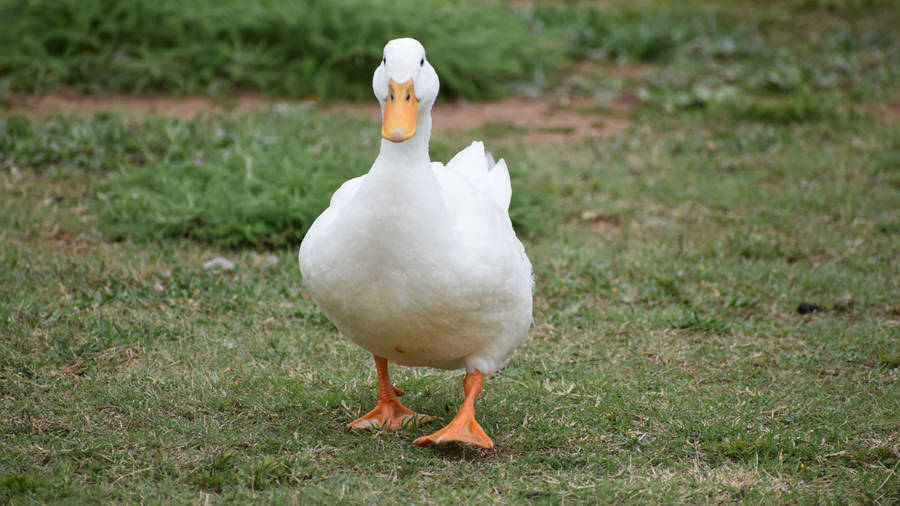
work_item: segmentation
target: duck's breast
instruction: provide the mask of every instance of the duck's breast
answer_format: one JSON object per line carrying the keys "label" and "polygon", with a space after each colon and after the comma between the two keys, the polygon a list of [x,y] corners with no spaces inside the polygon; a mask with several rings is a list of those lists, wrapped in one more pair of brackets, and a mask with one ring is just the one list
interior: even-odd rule
{"label": "duck's breast", "polygon": [[424,199],[387,192],[379,195],[363,184],[355,190],[355,195],[339,209],[329,208],[312,226],[300,249],[300,264],[305,287],[324,313],[345,336],[371,352],[401,364],[453,368],[463,367],[474,357],[482,357],[480,369],[488,374],[499,368],[517,344],[524,338],[531,320],[531,268],[520,242],[516,239],[505,211],[480,202],[461,182],[448,196],[446,187]]}

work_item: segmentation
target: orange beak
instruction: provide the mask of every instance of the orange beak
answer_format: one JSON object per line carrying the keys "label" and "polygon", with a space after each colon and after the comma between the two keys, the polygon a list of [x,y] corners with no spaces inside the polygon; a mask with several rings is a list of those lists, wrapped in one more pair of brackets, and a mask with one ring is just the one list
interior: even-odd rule
{"label": "orange beak", "polygon": [[398,143],[406,140],[415,135],[417,118],[418,102],[414,90],[413,80],[411,79],[399,85],[392,78],[389,83],[389,93],[385,107],[382,130],[382,138]]}

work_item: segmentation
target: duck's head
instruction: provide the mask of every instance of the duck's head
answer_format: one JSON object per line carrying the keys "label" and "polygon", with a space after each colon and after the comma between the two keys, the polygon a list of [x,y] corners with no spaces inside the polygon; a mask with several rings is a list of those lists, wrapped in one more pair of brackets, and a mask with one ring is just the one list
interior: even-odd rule
{"label": "duck's head", "polygon": [[383,115],[382,137],[393,142],[402,142],[415,136],[419,113],[429,113],[439,92],[439,80],[436,72],[427,59],[424,48],[417,40],[409,38],[400,38],[388,42],[384,49],[382,61],[375,71],[373,78],[373,90],[382,107]]}

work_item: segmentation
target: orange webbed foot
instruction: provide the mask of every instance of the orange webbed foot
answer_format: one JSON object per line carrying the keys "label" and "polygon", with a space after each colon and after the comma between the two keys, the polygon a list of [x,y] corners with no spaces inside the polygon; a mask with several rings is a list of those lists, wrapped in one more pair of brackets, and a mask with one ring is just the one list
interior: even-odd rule
{"label": "orange webbed foot", "polygon": [[397,429],[408,424],[424,423],[435,419],[437,417],[416,413],[408,409],[399,401],[398,397],[402,396],[406,393],[392,384],[389,378],[386,358],[374,356],[378,378],[379,392],[378,401],[376,407],[364,416],[348,424],[348,428],[354,429],[377,428],[384,428]]}
{"label": "orange webbed foot", "polygon": [[457,415],[447,426],[427,436],[417,438],[414,443],[419,446],[426,446],[430,444],[442,444],[454,441],[467,443],[489,449],[494,447],[493,442],[485,433],[473,416],[461,416]]}
{"label": "orange webbed foot", "polygon": [[396,429],[409,424],[413,424],[424,423],[435,419],[437,417],[416,413],[406,407],[395,397],[393,398],[379,401],[374,409],[362,417],[348,424],[348,428],[355,429],[378,428],[385,428]]}
{"label": "orange webbed foot", "polygon": [[474,402],[481,390],[483,379],[483,375],[478,369],[471,373],[467,373],[463,383],[466,396],[465,400],[454,418],[448,425],[432,434],[418,438],[413,442],[419,446],[426,446],[430,444],[442,444],[454,441],[467,443],[489,449],[494,447],[493,441],[487,435],[475,419]]}

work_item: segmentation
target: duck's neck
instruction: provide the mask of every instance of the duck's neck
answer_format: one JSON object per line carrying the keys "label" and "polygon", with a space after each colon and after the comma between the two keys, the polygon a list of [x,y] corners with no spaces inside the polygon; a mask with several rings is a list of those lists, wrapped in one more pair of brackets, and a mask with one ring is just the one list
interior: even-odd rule
{"label": "duck's neck", "polygon": [[380,172],[385,170],[392,171],[396,169],[403,169],[407,170],[426,167],[430,164],[429,143],[432,123],[430,109],[421,111],[417,118],[416,133],[413,137],[403,142],[396,143],[382,138],[380,151],[373,167],[373,171]]}
{"label": "duck's neck", "polygon": [[[417,120],[417,132],[411,139],[398,143],[382,140],[380,152],[357,195],[359,202],[366,202],[360,207],[366,210],[368,219],[374,219],[378,223],[366,225],[373,230],[378,229],[379,241],[391,241],[406,240],[412,237],[419,237],[418,241],[423,241],[429,230],[446,222],[446,214],[439,184],[431,167],[428,145],[431,131],[431,114],[428,110],[419,113]],[[370,213],[370,209],[377,209],[378,213]],[[398,240],[398,234],[405,237]]]}

